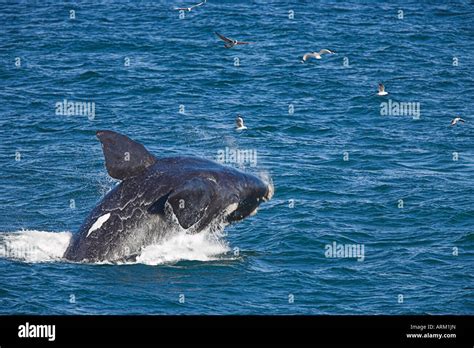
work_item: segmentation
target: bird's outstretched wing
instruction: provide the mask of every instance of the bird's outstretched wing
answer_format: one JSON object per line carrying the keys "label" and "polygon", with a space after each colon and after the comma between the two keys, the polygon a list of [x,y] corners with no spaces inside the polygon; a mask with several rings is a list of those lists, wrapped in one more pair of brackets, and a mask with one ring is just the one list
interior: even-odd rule
{"label": "bird's outstretched wing", "polygon": [[320,56],[322,54],[333,54],[334,52],[330,50],[326,49],[321,49],[319,52]]}
{"label": "bird's outstretched wing", "polygon": [[204,0],[197,4],[193,5],[189,7],[185,7],[175,8],[173,9],[180,11],[190,11],[195,8],[199,6],[201,6],[205,4],[207,0]]}
{"label": "bird's outstretched wing", "polygon": [[199,3],[195,5],[191,6],[191,8],[193,8],[201,6],[205,4],[207,0],[203,0],[205,1],[202,1]]}
{"label": "bird's outstretched wing", "polygon": [[214,33],[222,40],[228,43],[230,43],[234,42],[233,40],[222,35],[217,32]]}

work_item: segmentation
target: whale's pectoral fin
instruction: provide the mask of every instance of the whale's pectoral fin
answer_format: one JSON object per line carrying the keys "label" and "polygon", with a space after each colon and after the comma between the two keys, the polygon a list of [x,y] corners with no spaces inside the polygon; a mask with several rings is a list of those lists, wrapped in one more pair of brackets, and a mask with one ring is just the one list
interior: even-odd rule
{"label": "whale's pectoral fin", "polygon": [[111,131],[98,131],[96,134],[98,138],[101,142],[105,159],[106,168],[110,176],[116,179],[123,180],[137,175],[141,173],[147,168],[157,162],[157,160],[153,155],[148,152],[144,146],[136,142],[124,135]]}
{"label": "whale's pectoral fin", "polygon": [[165,211],[165,206],[168,199],[171,193],[171,190],[170,192],[156,200],[148,209],[148,213],[153,214],[158,214],[164,216],[165,216],[166,212]]}
{"label": "whale's pectoral fin", "polygon": [[184,229],[188,229],[200,221],[204,217],[207,210],[215,195],[215,184],[207,179],[198,177],[190,180],[178,187],[169,195],[168,200],[179,223]]}

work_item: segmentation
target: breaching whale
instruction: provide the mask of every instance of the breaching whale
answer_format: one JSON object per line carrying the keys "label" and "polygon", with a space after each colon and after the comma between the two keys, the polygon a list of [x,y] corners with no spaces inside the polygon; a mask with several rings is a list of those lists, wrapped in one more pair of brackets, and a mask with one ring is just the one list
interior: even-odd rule
{"label": "breaching whale", "polygon": [[215,221],[230,223],[254,214],[259,204],[272,198],[273,194],[273,186],[254,176],[209,160],[189,157],[158,158],[148,152],[144,146],[121,134],[111,131],[106,130],[95,133],[102,144],[106,168],[110,176],[121,181],[114,189],[110,191],[92,211],[83,223],[78,232],[74,234],[64,255],[65,259],[77,262],[115,262],[132,259],[137,256],[143,247],[159,241],[177,228],[184,229],[188,233],[199,233]]}

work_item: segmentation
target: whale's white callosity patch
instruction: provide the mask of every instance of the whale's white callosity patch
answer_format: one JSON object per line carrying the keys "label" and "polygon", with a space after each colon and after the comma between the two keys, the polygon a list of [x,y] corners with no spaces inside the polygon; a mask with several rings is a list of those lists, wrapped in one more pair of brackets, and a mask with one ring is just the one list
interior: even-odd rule
{"label": "whale's white callosity patch", "polygon": [[238,207],[238,203],[233,203],[229,205],[225,210],[225,211],[224,215],[228,215],[235,211]]}
{"label": "whale's white callosity patch", "polygon": [[258,210],[258,208],[255,208],[249,215],[249,216],[253,216],[257,214]]}
{"label": "whale's white callosity patch", "polygon": [[106,214],[98,218],[88,231],[87,237],[94,231],[98,229],[109,219],[111,214],[109,213]]}
{"label": "whale's white callosity patch", "polygon": [[216,184],[217,184],[217,182],[215,178],[211,176],[207,178],[209,179],[208,180]]}

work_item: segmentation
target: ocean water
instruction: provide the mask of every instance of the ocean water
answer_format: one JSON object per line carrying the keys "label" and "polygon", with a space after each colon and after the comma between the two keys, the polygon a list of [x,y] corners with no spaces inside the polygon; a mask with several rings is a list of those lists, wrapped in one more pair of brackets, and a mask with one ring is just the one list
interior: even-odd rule
{"label": "ocean water", "polygon": [[[474,314],[474,144],[473,140],[474,114],[474,7],[471,1],[210,1],[181,17],[172,7],[187,5],[194,1],[0,1],[0,192],[0,314]],[[134,264],[75,264],[62,261],[62,253],[90,210],[116,183],[106,172],[100,144],[94,136],[97,129],[111,129],[131,136],[159,157],[186,155],[215,159],[218,152],[227,148],[257,151],[257,163],[225,163],[272,179],[276,191],[272,201],[262,204],[257,215],[226,228],[224,234],[176,235],[159,245],[148,246]],[[95,103],[93,115],[59,115],[55,104],[64,100]],[[358,245],[359,257],[327,257],[331,246]],[[213,31],[253,44],[226,49]],[[326,48],[337,53],[301,64],[302,54]],[[240,113],[249,129],[236,133],[234,118]],[[403,102],[413,106],[402,115],[396,115],[394,105]],[[376,96],[378,82],[384,82],[389,96]],[[451,120],[459,114],[467,123],[450,126]],[[389,116],[382,113],[383,103],[391,103]]]}

